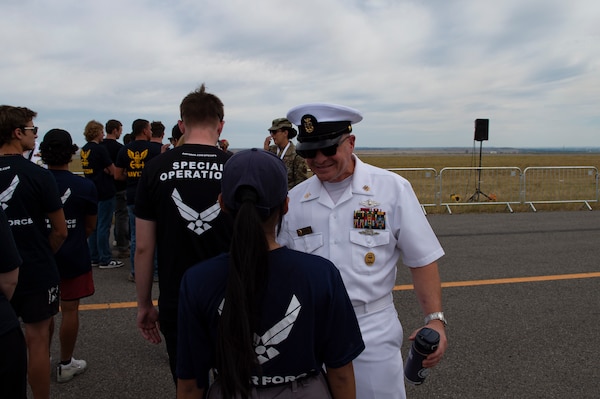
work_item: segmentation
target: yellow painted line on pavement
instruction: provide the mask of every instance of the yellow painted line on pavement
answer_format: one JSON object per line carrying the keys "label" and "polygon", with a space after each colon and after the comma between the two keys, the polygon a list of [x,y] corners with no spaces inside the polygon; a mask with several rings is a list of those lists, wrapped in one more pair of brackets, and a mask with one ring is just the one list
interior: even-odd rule
{"label": "yellow painted line on pavement", "polygon": [[[448,282],[442,282],[442,288],[478,286],[487,285],[509,284],[533,282],[539,282],[565,280],[593,278],[600,278],[600,272],[588,272],[590,273],[568,274],[559,275],[537,276],[495,279]],[[78,308],[81,310],[102,310],[113,309],[136,308],[137,302],[121,302],[118,303],[83,304]],[[414,289],[413,285],[398,285],[394,287],[394,291],[404,291]],[[157,300],[153,301],[154,306],[157,306]]]}
{"label": "yellow painted line on pavement", "polygon": [[[442,288],[455,287],[462,287],[486,285],[509,284],[532,282],[548,281],[567,280],[575,279],[596,278],[600,277],[600,272],[588,272],[590,273],[568,274],[560,275],[538,276],[522,277],[497,279],[477,280],[450,282],[442,282]],[[412,290],[414,285],[398,285],[394,287],[394,291]]]}
{"label": "yellow painted line on pavement", "polygon": [[[137,302],[121,302],[119,303],[115,303],[93,304],[83,304],[79,306],[79,310],[99,310],[114,309],[133,308],[137,307]],[[153,301],[154,306],[158,306],[158,300]]]}

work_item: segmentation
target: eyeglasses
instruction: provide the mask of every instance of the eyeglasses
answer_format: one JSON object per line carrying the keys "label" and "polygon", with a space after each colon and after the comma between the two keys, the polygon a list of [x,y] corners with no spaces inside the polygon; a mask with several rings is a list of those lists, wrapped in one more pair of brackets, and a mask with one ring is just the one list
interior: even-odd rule
{"label": "eyeglasses", "polygon": [[312,159],[316,157],[318,151],[320,151],[324,156],[328,157],[336,155],[338,147],[346,140],[351,136],[347,136],[334,145],[323,148],[307,150],[302,150],[296,149],[296,153],[302,157],[306,159]]}
{"label": "eyeglasses", "polygon": [[272,130],[268,131],[270,132],[270,135],[274,136],[276,134],[280,131],[282,130],[280,129],[276,130]]}
{"label": "eyeglasses", "polygon": [[26,127],[21,127],[22,130],[32,130],[35,136],[38,132],[38,127],[36,126],[31,127],[25,126]]}

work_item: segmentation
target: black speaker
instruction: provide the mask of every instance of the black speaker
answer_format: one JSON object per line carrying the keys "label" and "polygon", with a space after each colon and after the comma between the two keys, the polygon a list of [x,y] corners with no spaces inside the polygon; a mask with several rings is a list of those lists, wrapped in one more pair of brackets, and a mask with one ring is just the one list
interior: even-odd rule
{"label": "black speaker", "polygon": [[475,127],[474,140],[477,141],[487,141],[489,138],[489,119],[476,119],[475,122]]}

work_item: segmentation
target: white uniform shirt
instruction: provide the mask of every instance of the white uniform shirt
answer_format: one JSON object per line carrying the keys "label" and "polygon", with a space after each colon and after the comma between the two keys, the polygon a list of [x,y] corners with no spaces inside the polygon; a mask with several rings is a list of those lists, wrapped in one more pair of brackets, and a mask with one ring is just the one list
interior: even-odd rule
{"label": "white uniform shirt", "polygon": [[[289,212],[285,215],[282,230],[277,241],[294,249],[323,256],[333,262],[340,271],[351,300],[355,306],[372,303],[391,294],[396,281],[396,265],[400,257],[405,265],[411,267],[420,267],[428,265],[443,256],[444,252],[421,208],[418,200],[409,182],[395,173],[366,164],[354,155],[355,167],[352,182],[335,205],[320,181],[314,176],[293,188],[289,193],[290,201]],[[354,227],[355,212],[362,208],[377,209],[384,212],[385,227],[371,230]]]}

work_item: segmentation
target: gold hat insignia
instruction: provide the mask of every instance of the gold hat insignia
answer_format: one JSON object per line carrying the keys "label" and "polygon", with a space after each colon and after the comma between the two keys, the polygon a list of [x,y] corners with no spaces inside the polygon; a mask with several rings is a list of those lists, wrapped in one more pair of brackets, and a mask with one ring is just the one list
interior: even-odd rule
{"label": "gold hat insignia", "polygon": [[303,118],[303,127],[307,134],[310,134],[314,132],[315,128],[313,124],[313,122],[312,117],[308,116],[307,116]]}

